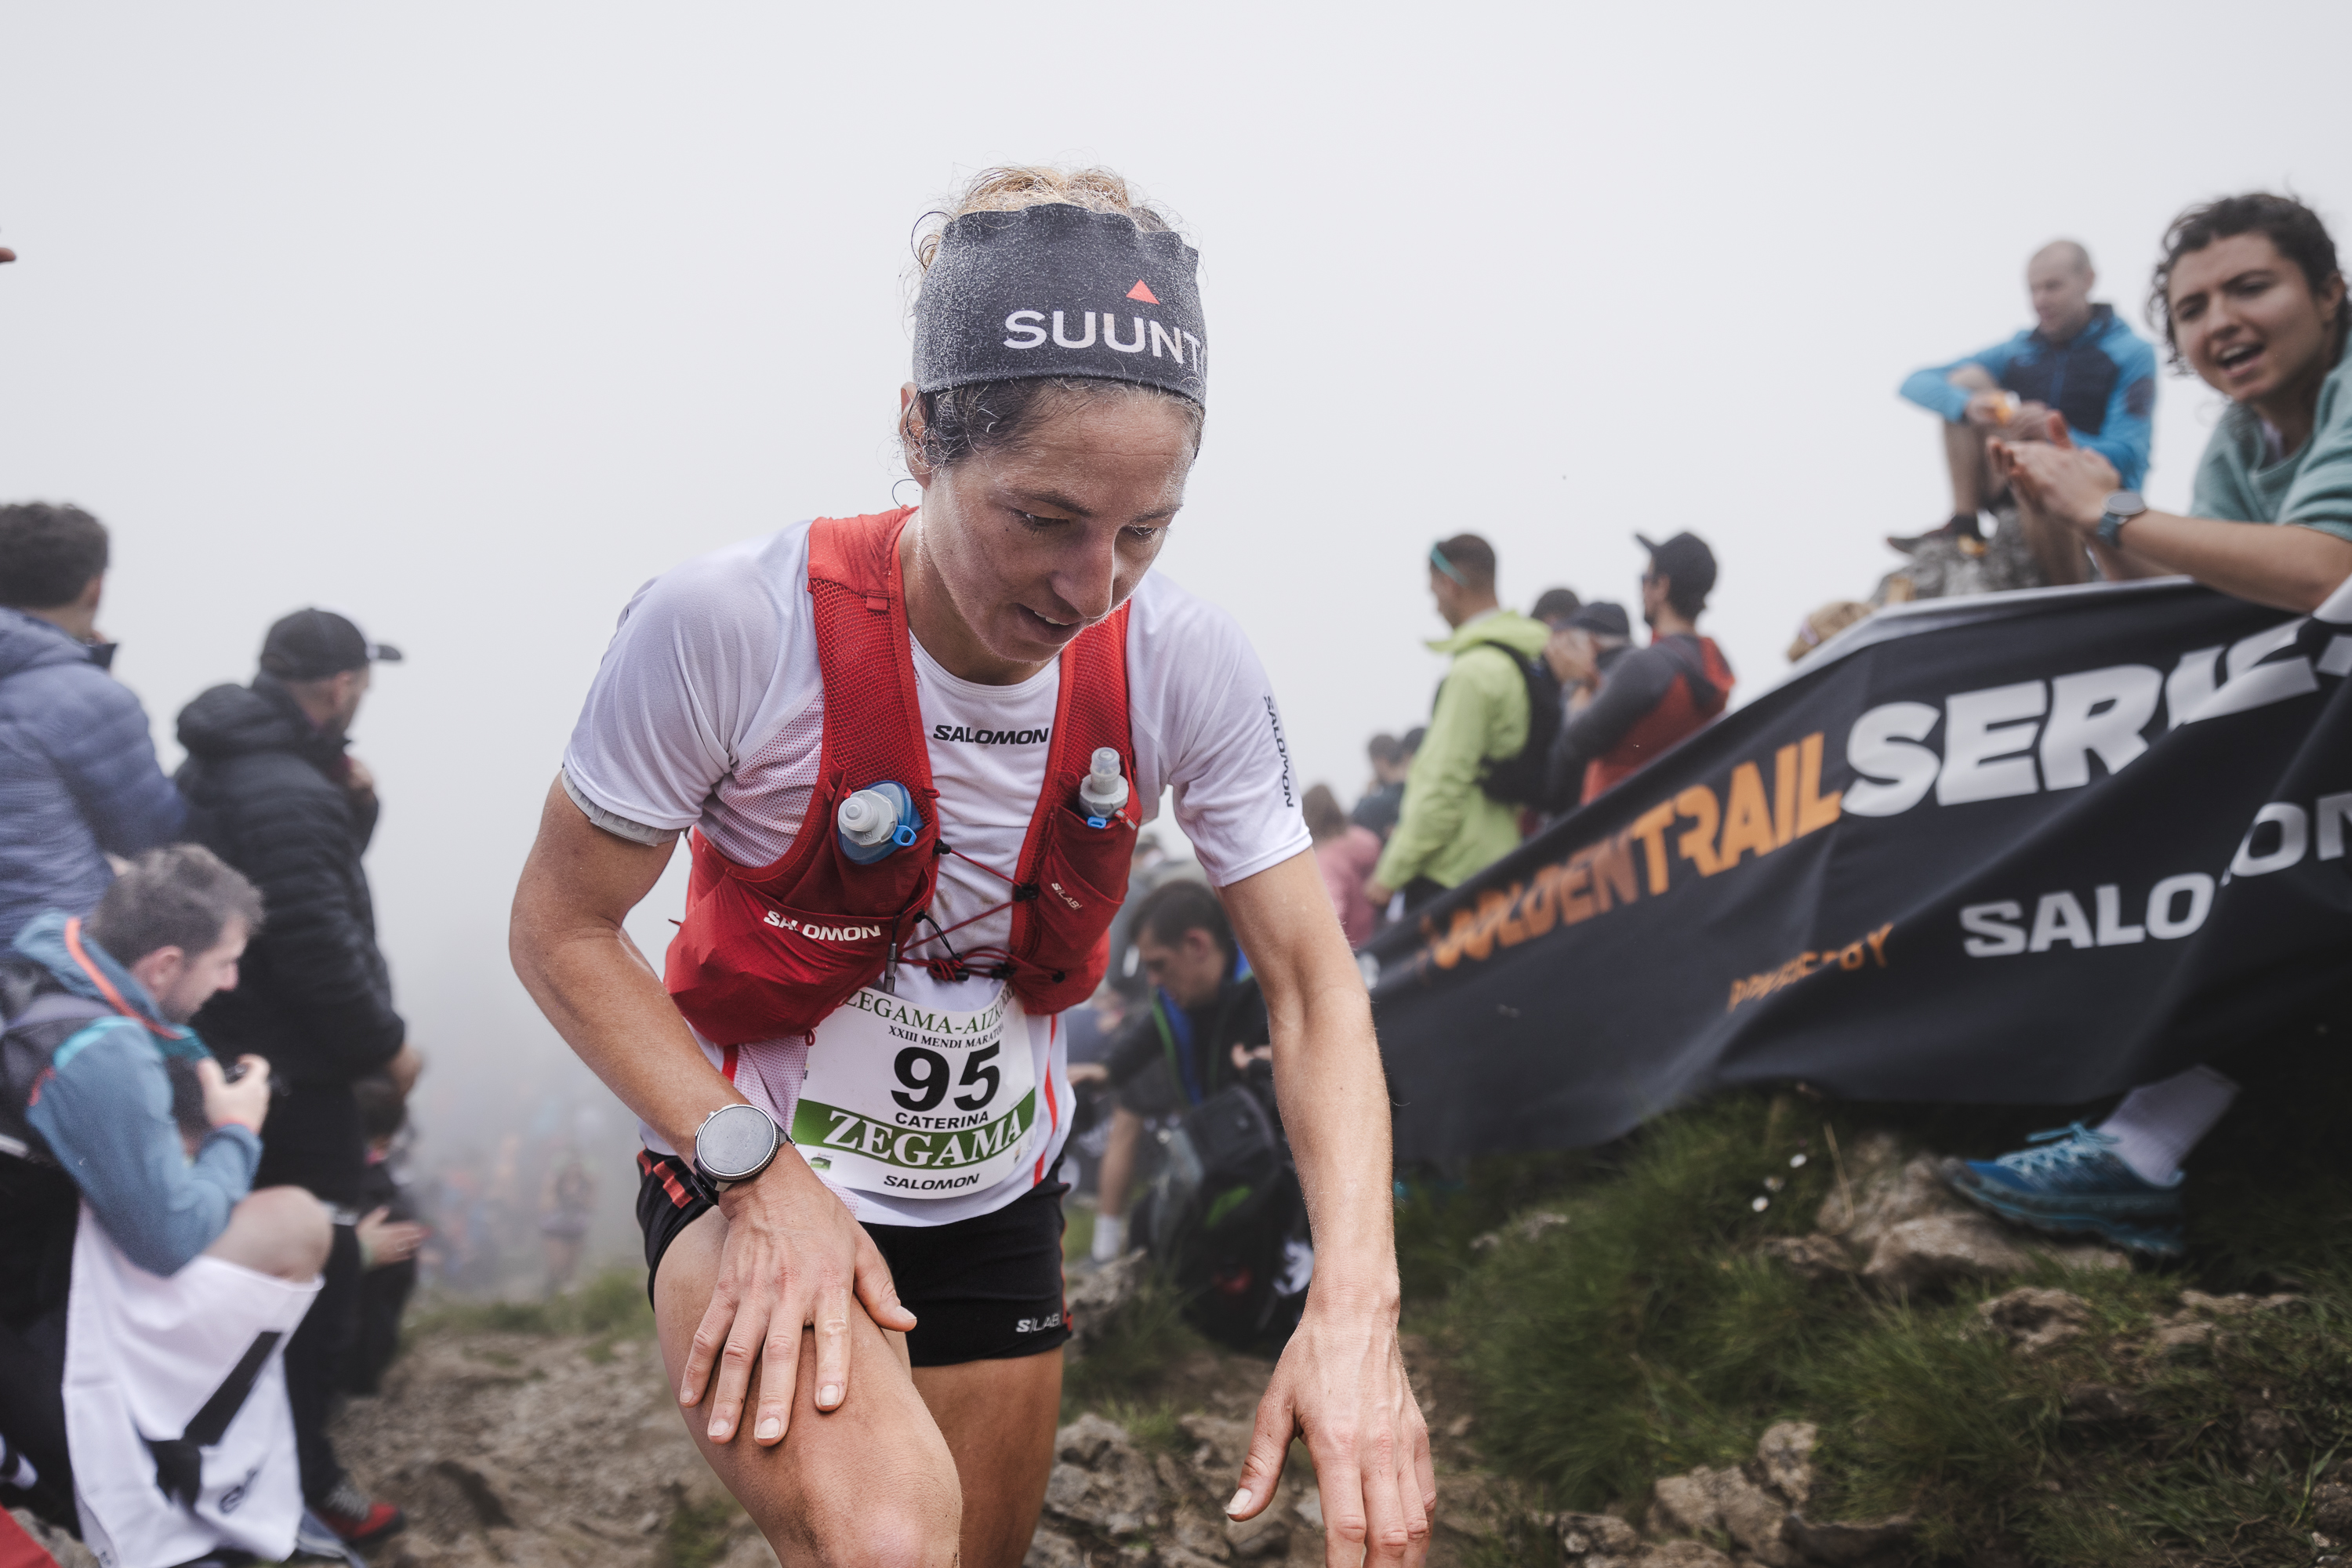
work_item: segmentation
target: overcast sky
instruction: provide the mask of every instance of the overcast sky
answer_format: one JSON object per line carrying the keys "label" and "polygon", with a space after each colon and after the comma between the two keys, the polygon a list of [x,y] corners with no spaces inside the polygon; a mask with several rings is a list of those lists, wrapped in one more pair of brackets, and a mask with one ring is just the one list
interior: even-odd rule
{"label": "overcast sky", "polygon": [[[1497,543],[1507,603],[1558,583],[1625,600],[1643,561],[1629,533],[1698,531],[1723,562],[1710,622],[1748,688],[1771,676],[1806,609],[1868,591],[1895,562],[1878,540],[1935,524],[1948,510],[1932,418],[1895,397],[1901,377],[2028,325],[2021,273],[2029,252],[2059,235],[2088,244],[2108,298],[2137,325],[2154,247],[2182,204],[2255,185],[2294,189],[2352,238],[2342,87],[2352,7],[2309,6],[1113,6],[107,5],[15,1],[0,13],[0,238],[23,258],[0,273],[0,499],[74,500],[106,521],[116,542],[103,621],[173,763],[173,717],[205,686],[247,677],[268,622],[305,603],[341,607],[410,658],[382,673],[356,733],[387,804],[370,866],[402,998],[442,1091],[561,1053],[506,966],[504,912],[544,792],[615,614],[638,583],[678,561],[807,515],[882,510],[900,472],[888,432],[909,358],[903,285],[913,224],[973,170],[1005,160],[1104,162],[1176,213],[1197,246],[1214,352],[1208,441],[1160,569],[1236,615],[1273,672],[1305,776],[1356,792],[1365,737],[1420,721],[1437,677],[1424,558],[1432,539],[1472,528]],[[2184,504],[2214,400],[2169,377],[2158,405],[2154,500]]]}

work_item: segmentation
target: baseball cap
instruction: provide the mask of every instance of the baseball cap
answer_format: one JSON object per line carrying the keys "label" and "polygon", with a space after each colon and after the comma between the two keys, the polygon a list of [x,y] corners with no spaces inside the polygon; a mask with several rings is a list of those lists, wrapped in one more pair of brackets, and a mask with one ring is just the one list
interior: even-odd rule
{"label": "baseball cap", "polygon": [[1717,562],[1710,548],[1696,535],[1685,531],[1660,543],[1638,533],[1633,537],[1652,556],[1652,571],[1669,578],[1682,595],[1702,599],[1712,590],[1717,576]]}
{"label": "baseball cap", "polygon": [[261,670],[279,679],[298,681],[321,679],[375,662],[399,662],[404,658],[397,647],[368,641],[351,620],[331,611],[308,607],[284,616],[269,628],[259,660]]}
{"label": "baseball cap", "polygon": [[1613,602],[1597,601],[1582,606],[1567,619],[1566,626],[1593,633],[1622,637],[1631,637],[1629,616],[1622,606]]}

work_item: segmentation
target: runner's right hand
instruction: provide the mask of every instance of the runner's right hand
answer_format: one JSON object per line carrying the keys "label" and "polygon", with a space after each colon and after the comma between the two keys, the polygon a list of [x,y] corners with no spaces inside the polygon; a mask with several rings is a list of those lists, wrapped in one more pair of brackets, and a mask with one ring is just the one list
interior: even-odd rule
{"label": "runner's right hand", "polygon": [[708,1435],[712,1443],[729,1442],[738,1429],[755,1360],[762,1363],[753,1440],[765,1447],[781,1441],[790,1426],[803,1329],[814,1328],[817,1338],[815,1409],[830,1412],[845,1398],[849,1370],[849,1316],[852,1290],[877,1327],[903,1332],[915,1327],[916,1317],[899,1303],[887,1265],[864,1228],[793,1150],[784,1149],[761,1176],[723,1192],[718,1202],[728,1222],[713,1296],[692,1341],[678,1395],[682,1405],[695,1407],[708,1391],[712,1396]]}
{"label": "runner's right hand", "polygon": [[195,1071],[202,1091],[205,1120],[215,1128],[235,1123],[258,1133],[268,1111],[270,1074],[267,1059],[248,1054],[238,1060],[247,1069],[236,1083],[229,1083],[218,1061],[208,1058],[196,1063]]}

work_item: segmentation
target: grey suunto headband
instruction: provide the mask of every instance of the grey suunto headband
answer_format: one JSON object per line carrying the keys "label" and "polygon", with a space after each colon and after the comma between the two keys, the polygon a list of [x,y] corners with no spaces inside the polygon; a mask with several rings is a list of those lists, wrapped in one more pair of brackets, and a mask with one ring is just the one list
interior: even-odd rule
{"label": "grey suunto headband", "polygon": [[1196,284],[1197,252],[1173,232],[1145,232],[1125,216],[1054,203],[1013,210],[971,212],[948,222],[915,305],[914,368],[917,389],[927,394],[967,384],[1051,376],[1106,378],[1156,385],[1204,405],[1204,327]]}

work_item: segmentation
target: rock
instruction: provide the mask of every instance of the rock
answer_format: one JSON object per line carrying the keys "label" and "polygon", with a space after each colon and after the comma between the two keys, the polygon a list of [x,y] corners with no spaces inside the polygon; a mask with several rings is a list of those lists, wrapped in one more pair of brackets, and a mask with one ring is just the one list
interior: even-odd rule
{"label": "rock", "polygon": [[1809,1500],[1813,1479],[1812,1455],[1818,1441],[1818,1427],[1810,1422],[1785,1422],[1769,1427],[1759,1443],[1757,1458],[1767,1479],[1792,1507],[1801,1508]]}
{"label": "rock", "polygon": [[1162,1545],[1159,1548],[1154,1560],[1160,1568],[1219,1568],[1222,1560],[1205,1557],[1180,1546]]}
{"label": "rock", "polygon": [[1473,1238],[1471,1245],[1473,1251],[1491,1251],[1500,1247],[1507,1236],[1524,1243],[1535,1242],[1549,1230],[1571,1224],[1569,1216],[1557,1211],[1529,1211],[1500,1229],[1484,1233]]}
{"label": "rock", "polygon": [[1055,1453],[1059,1459],[1088,1468],[1093,1468],[1106,1452],[1116,1447],[1130,1446],[1125,1429],[1097,1415],[1089,1412],[1076,1422],[1058,1429],[1055,1438]]}
{"label": "rock", "polygon": [[2287,1423],[2276,1410],[2255,1410],[2247,1415],[2241,1428],[2241,1441],[2251,1456],[2264,1457],[2277,1454],[2285,1446],[2288,1436]]}
{"label": "rock", "polygon": [[1717,1469],[1703,1467],[1685,1475],[1660,1479],[1655,1484],[1646,1529],[1652,1539],[1669,1539],[1722,1532],[1770,1568],[1793,1568],[1797,1559],[1781,1542],[1786,1506],[1734,1467]]}
{"label": "rock", "polygon": [[2063,1394],[2064,1421],[2081,1425],[2113,1425],[2137,1420],[2143,1411],[2138,1399],[2127,1391],[2095,1383],[2069,1384]]}
{"label": "rock", "polygon": [[2175,1319],[2160,1321],[2154,1342],[2157,1349],[2163,1353],[2176,1353],[2205,1345],[2215,1334],[2215,1324],[2193,1319],[2185,1313]]}
{"label": "rock", "polygon": [[1470,1542],[1498,1541],[1506,1532],[1512,1511],[1490,1477],[1473,1472],[1441,1472],[1436,1476],[1437,1503],[1433,1523],[1433,1531],[1446,1532]]}
{"label": "rock", "polygon": [[1060,1459],[1049,1475],[1045,1506],[1047,1511],[1065,1521],[1113,1536],[1135,1534],[1154,1523],[1161,1504],[1160,1484],[1152,1463],[1135,1447],[1123,1428],[1092,1413],[1057,1432],[1055,1451]]}
{"label": "rock", "polygon": [[1171,1533],[1177,1547],[1199,1558],[1222,1563],[1231,1555],[1232,1548],[1220,1524],[1193,1509],[1185,1508],[1177,1512]]}
{"label": "rock", "polygon": [[2340,1481],[2326,1481],[2315,1487],[2311,1495],[2314,1525],[2319,1531],[2338,1540],[2352,1535],[2352,1485]]}
{"label": "rock", "polygon": [[1198,1446],[1191,1458],[1195,1468],[1209,1470],[1228,1485],[1237,1478],[1246,1458],[1254,1426],[1249,1421],[1223,1418],[1201,1412],[1180,1416],[1176,1425],[1185,1436]]}
{"label": "rock", "polygon": [[1066,1295],[1066,1311],[1071,1333],[1067,1354],[1073,1358],[1082,1355],[1090,1336],[1134,1298],[1149,1273],[1150,1257],[1139,1250],[1071,1280]]}
{"label": "rock", "polygon": [[2261,1310],[2273,1310],[2299,1305],[2303,1299],[2299,1295],[2283,1293],[2259,1297],[2244,1293],[2214,1296],[2192,1289],[2184,1289],[2179,1298],[2185,1312],[2203,1312],[2224,1318],[2243,1316]]}
{"label": "rock", "polygon": [[1784,1542],[1783,1529],[1789,1511],[1786,1504],[1748,1479],[1740,1470],[1728,1469],[1717,1472],[1717,1499],[1724,1527],[1734,1541],[1767,1568],[1796,1568],[1799,1556]]}
{"label": "rock", "polygon": [[[2129,1268],[2126,1255],[2092,1243],[2057,1243],[2006,1226],[1973,1207],[1952,1190],[1944,1173],[1957,1163],[1925,1154],[1902,1159],[1900,1142],[1889,1133],[1874,1133],[1859,1140],[1843,1160],[1847,1181],[1833,1187],[1817,1215],[1817,1229],[1879,1262],[1882,1248],[1898,1230],[1922,1220],[1950,1219],[1960,1227],[1958,1234],[1932,1230],[1908,1232],[1880,1271],[1944,1273],[1946,1284],[1967,1279],[1992,1279],[2021,1271],[2029,1258],[2047,1256],[2070,1268]],[[1947,1260],[1941,1265],[1917,1256],[1923,1248]]]}
{"label": "rock", "polygon": [[1644,1550],[1639,1531],[1628,1522],[1607,1514],[1560,1513],[1552,1520],[1552,1528],[1570,1564],[1596,1563],[1608,1558],[1633,1558]]}
{"label": "rock", "polygon": [[1642,1568],[1734,1568],[1732,1559],[1715,1548],[1698,1542],[1685,1540],[1668,1542],[1650,1549],[1639,1561]]}
{"label": "rock", "polygon": [[1862,1277],[1885,1293],[1897,1298],[1923,1294],[1961,1284],[1996,1279],[2022,1272],[2032,1267],[2032,1259],[2016,1243],[2011,1234],[1990,1217],[1973,1212],[1939,1214],[1905,1220],[1887,1228],[1876,1240]]}
{"label": "rock", "polygon": [[1761,1249],[1767,1256],[1775,1258],[1806,1279],[1817,1284],[1853,1274],[1856,1268],[1853,1258],[1841,1239],[1821,1231],[1801,1237],[1772,1237],[1761,1243]]}
{"label": "rock", "polygon": [[1283,1557],[1288,1551],[1291,1531],[1278,1501],[1249,1521],[1225,1520],[1222,1528],[1233,1559],[1242,1561]]}
{"label": "rock", "polygon": [[1866,1251],[1890,1225],[1932,1212],[1952,1199],[1935,1172],[1932,1162],[1913,1161],[1910,1165],[1923,1168],[1928,1182],[1916,1182],[1903,1163],[1900,1140],[1890,1132],[1873,1132],[1859,1139],[1844,1153],[1841,1165],[1843,1179],[1833,1183],[1816,1216],[1816,1230],[1844,1239],[1851,1245]]}
{"label": "rock", "polygon": [[1723,1522],[1715,1488],[1716,1470],[1703,1467],[1687,1474],[1660,1478],[1654,1485],[1652,1503],[1644,1525],[1645,1533],[1654,1540],[1692,1536],[1721,1530]]}
{"label": "rock", "polygon": [[1067,1537],[1041,1525],[1034,1533],[1023,1563],[1023,1568],[1086,1568],[1086,1559],[1076,1544]]}
{"label": "rock", "polygon": [[1831,1568],[1860,1568],[1905,1551],[1916,1531],[1916,1521],[1911,1515],[1897,1515],[1869,1522],[1847,1521],[1811,1523],[1799,1513],[1790,1513],[1784,1526],[1785,1540],[1805,1558]]}
{"label": "rock", "polygon": [[2016,1289],[1980,1303],[1977,1310],[1979,1321],[2009,1338],[2020,1351],[2028,1355],[2041,1354],[2083,1333],[2094,1317],[2090,1303],[2079,1295],[2061,1289],[2026,1287]]}

